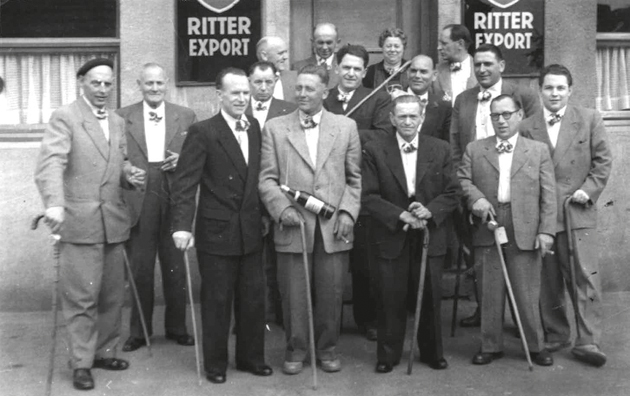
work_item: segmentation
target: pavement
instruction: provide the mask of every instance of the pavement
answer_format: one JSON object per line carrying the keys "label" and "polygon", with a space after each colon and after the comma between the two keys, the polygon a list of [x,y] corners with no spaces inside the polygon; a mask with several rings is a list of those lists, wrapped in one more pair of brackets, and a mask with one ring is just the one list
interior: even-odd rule
{"label": "pavement", "polygon": [[[266,338],[266,361],[274,368],[274,376],[258,377],[234,370],[234,336],[230,340],[230,363],[225,384],[218,385],[208,382],[202,374],[201,385],[197,380],[194,348],[179,346],[163,337],[163,331],[152,337],[152,357],[145,347],[130,353],[119,352],[118,356],[129,360],[131,365],[127,371],[119,372],[93,370],[96,386],[91,392],[73,390],[71,381],[72,371],[67,367],[68,354],[65,328],[59,327],[52,395],[194,396],[199,395],[233,396],[338,395],[469,395],[473,396],[492,395],[630,395],[630,300],[630,293],[609,293],[604,296],[604,331],[602,348],[608,356],[608,363],[602,368],[590,367],[574,359],[568,348],[554,354],[555,364],[550,367],[537,367],[530,373],[510,318],[506,315],[505,357],[487,366],[472,366],[471,358],[479,348],[479,329],[457,329],[455,338],[450,337],[451,300],[443,302],[444,347],[449,369],[436,372],[415,359],[412,376],[406,374],[408,352],[404,353],[402,363],[387,374],[374,373],[376,343],[368,341],[358,333],[353,323],[351,306],[344,306],[343,329],[338,348],[343,367],[342,372],[331,374],[317,370],[318,388],[313,390],[310,364],[300,375],[286,376],[281,371],[283,359],[284,331],[278,326],[270,323]],[[44,395],[49,356],[52,318],[52,312],[4,313],[0,314],[0,396]],[[462,300],[458,315],[460,319],[474,312],[474,303]],[[154,327],[158,332],[162,325],[163,307],[158,306],[154,318]],[[128,333],[129,307],[124,309],[123,316],[123,343]],[[408,322],[408,334],[413,324]]]}

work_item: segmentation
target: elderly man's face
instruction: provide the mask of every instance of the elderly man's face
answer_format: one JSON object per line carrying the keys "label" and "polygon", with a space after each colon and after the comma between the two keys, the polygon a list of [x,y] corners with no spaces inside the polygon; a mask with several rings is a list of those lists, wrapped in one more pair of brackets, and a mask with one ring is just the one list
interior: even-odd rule
{"label": "elderly man's face", "polygon": [[108,98],[113,86],[113,71],[109,66],[101,65],[91,69],[83,76],[79,80],[81,86],[85,97],[94,107],[102,108],[106,105]]}
{"label": "elderly man's face", "polygon": [[319,57],[326,59],[335,53],[337,46],[339,42],[336,31],[331,26],[326,25],[319,27],[314,33],[313,40],[313,46],[314,50]]}
{"label": "elderly man's face", "polygon": [[396,129],[397,133],[405,140],[409,142],[413,140],[418,132],[418,128],[422,121],[421,108],[419,102],[413,102],[409,103],[397,103],[390,114],[390,120],[392,124]]}
{"label": "elderly man's face", "polygon": [[287,69],[287,62],[289,57],[287,44],[283,41],[277,40],[279,41],[274,41],[269,44],[266,51],[267,56],[266,60],[273,63],[278,71],[283,71]]}
{"label": "elderly man's face", "polygon": [[166,84],[168,80],[162,68],[158,67],[148,67],[142,71],[140,79],[137,82],[140,89],[143,95],[144,100],[150,107],[157,108],[162,103],[165,97],[167,89]]}

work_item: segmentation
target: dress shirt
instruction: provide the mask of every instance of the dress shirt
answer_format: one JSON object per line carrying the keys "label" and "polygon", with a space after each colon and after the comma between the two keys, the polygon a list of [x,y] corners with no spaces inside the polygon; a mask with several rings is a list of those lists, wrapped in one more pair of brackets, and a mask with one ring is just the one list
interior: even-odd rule
{"label": "dress shirt", "polygon": [[[557,121],[554,125],[550,125],[548,121],[550,117],[553,113],[547,109],[548,108],[543,107],[544,119],[546,124],[547,130],[548,135],[552,145],[555,149],[559,135],[561,123],[562,123],[562,118],[558,123]],[[566,106],[555,113],[563,117],[566,110]]]}
{"label": "dress shirt", "polygon": [[[414,197],[416,192],[415,189],[416,181],[416,177],[417,157],[418,149],[408,153],[403,150],[403,146],[407,143],[397,132],[396,136],[398,143],[404,168],[405,176],[408,192],[408,197]],[[408,143],[414,145],[417,149],[418,145],[418,135],[416,134],[412,141]]]}
{"label": "dress shirt", "polygon": [[[228,124],[234,135],[241,149],[241,151],[245,160],[246,164],[248,164],[249,150],[249,143],[247,131],[242,132],[240,131],[236,132],[236,124],[238,120],[233,117],[226,112],[221,108],[221,114]],[[248,121],[247,117],[243,114],[240,119]]]}
{"label": "dress shirt", "polygon": [[347,95],[347,101],[343,102],[342,105],[343,110],[345,111],[347,110],[348,104],[354,94],[356,90],[357,89],[350,91],[352,92],[346,92],[339,87],[338,86],[338,91]]}
{"label": "dress shirt", "polygon": [[[164,112],[165,106],[163,101],[156,109],[154,109],[148,105],[144,100],[143,105],[144,128],[147,151],[148,162],[162,162],[165,158],[165,123]],[[158,117],[162,117],[160,121],[150,121],[151,116],[150,112],[157,114]]]}
{"label": "dress shirt", "polygon": [[284,100],[284,94],[282,82],[281,77],[281,73],[277,71],[276,75],[277,77],[276,82],[272,96],[277,99]]}
{"label": "dress shirt", "polygon": [[[265,102],[256,101],[252,96],[251,101],[251,105],[252,113],[254,117],[260,124],[261,128],[263,127],[267,118],[269,110],[271,103],[271,98]],[[264,110],[256,110],[260,102],[265,108]]]}
{"label": "dress shirt", "polygon": [[[325,65],[326,69],[329,70],[331,70],[333,65],[333,61],[335,54],[332,54],[332,55],[325,59],[325,60],[318,55],[316,55],[317,63],[318,65],[322,65],[326,64]],[[323,64],[322,63],[322,61],[325,63]]]}
{"label": "dress shirt", "polygon": [[[107,117],[103,119],[98,119],[98,115],[97,112],[99,109],[91,104],[88,99],[84,96],[82,96],[85,101],[88,105],[92,111],[100,125],[104,135],[107,141],[109,142],[110,138],[109,133],[109,128],[108,117]],[[103,108],[103,110],[107,110],[105,109]]]}
{"label": "dress shirt", "polygon": [[[511,199],[511,191],[510,187],[512,162],[514,151],[516,147],[518,136],[518,132],[507,141],[512,145],[513,148],[511,152],[498,153],[499,168],[500,172],[497,197],[499,203],[509,203]],[[502,139],[496,138],[497,145],[501,143]]]}
{"label": "dress shirt", "polygon": [[501,94],[502,84],[502,78],[496,84],[485,90],[479,86],[481,92],[488,91],[492,97],[488,100],[483,102],[479,101],[478,103],[475,121],[475,140],[483,139],[494,135],[494,131],[490,117],[490,104],[492,100]]}
{"label": "dress shirt", "polygon": [[467,82],[470,77],[472,72],[471,67],[470,57],[468,54],[465,59],[461,61],[461,68],[457,71],[450,71],[451,87],[451,97],[452,105],[454,105],[456,97],[462,92],[467,89]]}
{"label": "dress shirt", "polygon": [[[305,138],[309,152],[310,157],[314,166],[316,166],[318,144],[320,129],[320,125],[322,114],[322,109],[319,112],[311,116],[313,120],[317,125],[313,128],[304,129]],[[300,119],[303,119],[307,116],[300,109],[299,114]]]}

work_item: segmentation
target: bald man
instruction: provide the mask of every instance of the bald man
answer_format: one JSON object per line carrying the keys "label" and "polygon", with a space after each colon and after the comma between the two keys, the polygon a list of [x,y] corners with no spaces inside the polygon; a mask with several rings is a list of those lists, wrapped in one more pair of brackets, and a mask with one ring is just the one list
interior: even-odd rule
{"label": "bald man", "polygon": [[307,65],[321,65],[326,67],[329,75],[329,79],[328,88],[336,87],[339,82],[339,77],[336,73],[337,65],[337,60],[335,56],[336,51],[340,43],[336,26],[331,23],[320,23],[314,28],[311,40],[313,53],[311,57],[294,63],[290,69],[298,71]]}
{"label": "bald man", "polygon": [[287,43],[282,38],[275,36],[265,36],[258,41],[256,48],[257,57],[259,61],[267,61],[273,63],[277,71],[276,74],[277,78],[273,94],[274,98],[296,103],[295,85],[297,78],[297,72],[288,69],[288,60],[289,56]]}

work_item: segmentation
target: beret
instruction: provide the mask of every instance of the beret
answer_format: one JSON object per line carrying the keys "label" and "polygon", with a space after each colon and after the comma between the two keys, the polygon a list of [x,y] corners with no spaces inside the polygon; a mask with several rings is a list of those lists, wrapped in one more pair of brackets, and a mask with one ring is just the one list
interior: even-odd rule
{"label": "beret", "polygon": [[103,58],[96,58],[88,61],[79,68],[77,72],[77,78],[83,76],[89,72],[92,68],[103,65],[108,66],[113,70],[114,63],[111,59]]}

